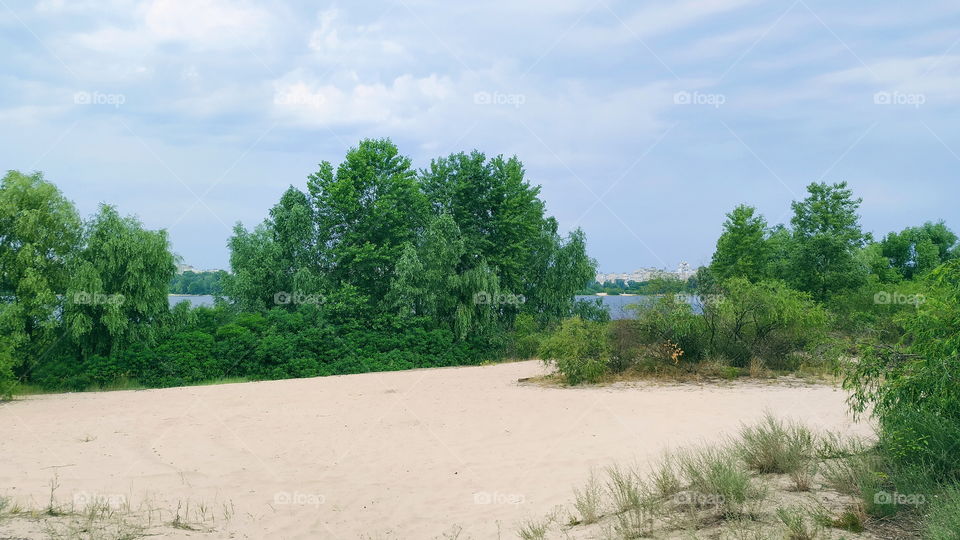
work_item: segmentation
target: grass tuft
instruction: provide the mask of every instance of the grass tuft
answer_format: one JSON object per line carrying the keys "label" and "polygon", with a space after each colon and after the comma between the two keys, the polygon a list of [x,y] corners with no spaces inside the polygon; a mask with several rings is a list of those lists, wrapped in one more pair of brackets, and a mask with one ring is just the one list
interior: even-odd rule
{"label": "grass tuft", "polygon": [[763,474],[790,474],[798,472],[814,457],[815,437],[809,429],[796,423],[785,424],[768,413],[760,423],[752,426],[745,426],[741,429],[740,438],[736,446],[743,460],[749,468]]}
{"label": "grass tuft", "polygon": [[574,489],[574,495],[575,499],[574,506],[580,517],[579,523],[586,524],[594,523],[601,517],[602,513],[601,507],[603,498],[603,487],[592,472],[583,490]]}

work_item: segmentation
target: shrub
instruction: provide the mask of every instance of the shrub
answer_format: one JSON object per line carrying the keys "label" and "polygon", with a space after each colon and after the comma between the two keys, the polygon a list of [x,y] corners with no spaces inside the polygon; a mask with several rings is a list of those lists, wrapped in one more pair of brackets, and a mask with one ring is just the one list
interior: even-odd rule
{"label": "shrub", "polygon": [[514,322],[513,342],[511,348],[511,356],[514,358],[532,358],[537,355],[543,340],[543,336],[534,317],[530,314],[526,313],[521,313],[516,318]]}
{"label": "shrub", "polygon": [[[678,349],[682,354],[676,358],[676,362],[698,362],[704,358],[707,352],[708,329],[705,324],[704,318],[694,313],[690,305],[673,295],[666,295],[652,306],[642,308],[636,303],[630,308],[640,310],[635,326],[640,342]],[[673,361],[672,354],[665,356]]]}
{"label": "shrub", "polygon": [[749,468],[760,473],[791,474],[799,472],[813,458],[815,438],[809,429],[804,426],[794,423],[785,424],[768,413],[761,422],[755,425],[742,427],[736,447],[742,459]]}
{"label": "shrub", "polygon": [[869,336],[883,343],[894,343],[899,340],[903,333],[903,328],[900,320],[904,315],[916,311],[916,306],[908,302],[883,301],[892,298],[917,298],[917,294],[923,294],[922,286],[916,282],[890,283],[881,283],[875,280],[859,288],[840,292],[830,300],[827,306],[835,316],[833,323],[835,329],[859,336]]}
{"label": "shrub", "polygon": [[703,319],[707,330],[707,347],[711,353],[725,356],[737,367],[747,367],[753,357],[761,358],[770,368],[781,369],[791,352],[811,349],[824,341],[829,324],[829,314],[811,299],[809,295],[791,289],[782,281],[770,280],[752,283],[742,278],[735,278],[723,283],[723,293],[704,305]]}
{"label": "shrub", "polygon": [[580,516],[580,523],[589,524],[596,522],[601,517],[602,511],[601,507],[603,491],[599,482],[594,474],[591,474],[583,490],[574,489],[574,495],[575,499],[574,506]]}
{"label": "shrub", "polygon": [[686,450],[676,455],[677,464],[691,490],[704,497],[703,502],[716,506],[721,514],[728,517],[743,514],[746,503],[761,497],[762,491],[752,483],[749,472],[729,449],[709,447]]}
{"label": "shrub", "polygon": [[614,503],[615,512],[622,512],[643,506],[644,498],[644,490],[643,481],[633,468],[623,468],[618,465],[614,465],[607,470],[609,478],[607,488]]}
{"label": "shrub", "polygon": [[808,526],[805,509],[793,506],[794,507],[779,507],[776,511],[777,516],[786,528],[786,533],[784,537],[788,540],[812,540],[818,537],[818,532],[816,526]]}
{"label": "shrub", "polygon": [[955,484],[950,486],[935,498],[931,504],[925,521],[923,538],[931,540],[955,540],[960,537],[960,485]]}
{"label": "shrub", "polygon": [[609,369],[615,373],[623,372],[634,364],[641,353],[642,345],[639,334],[636,328],[636,322],[630,319],[620,319],[608,322],[608,338],[610,345],[610,359],[608,363]]}
{"label": "shrub", "polygon": [[942,482],[960,482],[960,423],[929,412],[903,408],[889,411],[885,413],[879,439],[879,447],[898,466],[925,470],[934,480]]}
{"label": "shrub", "polygon": [[960,476],[960,455],[954,450],[960,441],[960,331],[960,260],[952,260],[933,270],[926,279],[922,302],[917,303],[915,313],[900,317],[905,331],[901,344],[896,347],[878,345],[866,348],[861,360],[851,365],[844,382],[844,387],[853,391],[850,399],[853,410],[858,414],[870,410],[880,420],[880,447],[888,457],[903,468],[912,467],[926,468],[933,477],[939,480],[956,481]]}
{"label": "shrub", "polygon": [[553,362],[569,384],[574,385],[584,382],[596,382],[606,373],[609,350],[604,324],[583,320],[577,316],[563,321],[558,329],[545,340],[540,353],[546,363]]}

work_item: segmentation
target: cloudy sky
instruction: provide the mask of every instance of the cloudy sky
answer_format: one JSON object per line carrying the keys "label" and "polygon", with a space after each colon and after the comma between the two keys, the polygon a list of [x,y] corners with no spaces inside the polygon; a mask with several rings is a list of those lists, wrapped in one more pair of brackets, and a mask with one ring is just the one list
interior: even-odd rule
{"label": "cloudy sky", "polygon": [[399,0],[330,3],[205,0],[46,0],[38,2],[0,0],[0,169],[42,170],[87,216],[107,201],[153,228],[167,228],[175,250],[186,263],[205,268],[228,267],[226,240],[234,223],[258,224],[288,184],[300,187],[322,159],[336,163],[360,138],[390,136],[419,168],[438,155],[476,148],[489,154],[519,155],[564,230],[582,226],[602,272],[708,262],[725,213],[741,202],[756,205],[772,224],[789,220],[789,201],[802,197],[806,183],[847,180],[863,200],[863,225],[876,234],[938,218],[960,230],[960,129],[960,8],[955,1],[841,3],[822,0],[680,0],[673,2],[598,0],[542,0],[474,2]]}

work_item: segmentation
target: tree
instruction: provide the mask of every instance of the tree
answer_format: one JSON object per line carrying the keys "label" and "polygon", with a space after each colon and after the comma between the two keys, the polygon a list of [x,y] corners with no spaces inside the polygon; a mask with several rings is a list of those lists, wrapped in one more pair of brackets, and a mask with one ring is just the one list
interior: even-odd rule
{"label": "tree", "polygon": [[753,281],[764,278],[769,262],[769,247],[766,242],[767,223],[763,217],[756,214],[756,209],[746,205],[740,205],[727,215],[727,219],[723,225],[724,230],[718,240],[711,264],[711,269],[716,277],[722,281],[735,277],[743,277]]}
{"label": "tree", "polygon": [[323,162],[317,172],[310,175],[307,185],[314,205],[316,230],[318,234],[317,251],[320,261],[335,287],[351,284],[373,301],[381,300],[389,289],[395,266],[407,243],[415,242],[425,225],[428,212],[426,201],[419,189],[409,158],[400,155],[396,146],[388,139],[367,139],[349,151],[335,173],[330,162]]}
{"label": "tree", "polygon": [[546,264],[538,287],[533,289],[523,305],[526,311],[536,314],[546,322],[558,320],[571,315],[574,308],[574,295],[596,275],[596,262],[586,254],[586,238],[581,229],[577,228],[569,234],[565,240],[561,240],[559,235],[555,235],[552,248],[546,259]]}
{"label": "tree", "polygon": [[68,261],[80,241],[81,221],[72,203],[51,183],[45,181],[41,173],[25,174],[11,170],[4,177],[0,186],[0,303],[0,379],[20,373],[20,369],[37,362],[55,341],[55,329],[59,323],[57,316],[69,278]]}
{"label": "tree", "polygon": [[768,256],[767,267],[765,271],[765,275],[773,279],[787,280],[791,273],[791,266],[795,248],[794,239],[792,232],[782,224],[778,224],[769,229],[765,242]]}
{"label": "tree", "polygon": [[281,247],[275,242],[273,230],[269,222],[265,222],[248,232],[240,223],[236,224],[228,243],[230,250],[230,262],[232,273],[226,276],[223,283],[224,293],[242,311],[262,311],[275,306],[278,293],[290,292],[290,283],[282,272],[278,271],[281,267]]}
{"label": "tree", "polygon": [[284,193],[278,203],[271,208],[268,218],[250,233],[238,223],[228,244],[231,250],[231,267],[234,275],[224,277],[224,293],[242,309],[258,311],[279,306],[294,310],[301,298],[318,298],[324,287],[313,203],[307,195],[291,186]]}
{"label": "tree", "polygon": [[861,229],[857,212],[862,199],[854,199],[845,181],[838,184],[812,183],[807,188],[809,194],[806,199],[792,202],[794,214],[792,221],[794,247],[791,259],[790,282],[799,289],[810,293],[818,300],[824,300],[836,292],[857,287],[866,281],[867,269],[859,263],[855,255],[857,250],[865,245],[869,237]]}
{"label": "tree", "polygon": [[85,226],[84,245],[71,264],[71,276],[64,309],[64,318],[71,335],[85,358],[95,355],[109,356],[138,341],[151,341],[156,323],[168,312],[167,287],[176,269],[165,230],[149,231],[133,216],[121,217],[114,206],[101,205],[99,212]]}
{"label": "tree", "polygon": [[458,299],[453,296],[459,275],[458,267],[464,252],[463,242],[457,225],[448,214],[443,214],[430,222],[418,248],[409,243],[405,245],[391,285],[390,300],[397,308],[401,315],[412,315],[429,317],[437,321],[443,320],[452,325]]}
{"label": "tree", "polygon": [[462,233],[465,252],[461,268],[467,269],[487,264],[496,272],[504,289],[515,294],[531,295],[535,280],[530,267],[550,252],[555,241],[556,222],[545,216],[545,205],[539,198],[540,188],[526,181],[522,163],[515,157],[505,159],[500,156],[487,160],[483,153],[474,151],[469,154],[459,153],[433,160],[429,168],[420,172],[422,188],[436,214],[448,213],[454,220]]}
{"label": "tree", "polygon": [[889,260],[889,266],[905,279],[913,279],[926,273],[954,256],[952,249],[957,242],[957,237],[942,221],[936,223],[928,222],[918,227],[909,227],[897,233],[891,232],[880,243],[880,250],[883,256]]}

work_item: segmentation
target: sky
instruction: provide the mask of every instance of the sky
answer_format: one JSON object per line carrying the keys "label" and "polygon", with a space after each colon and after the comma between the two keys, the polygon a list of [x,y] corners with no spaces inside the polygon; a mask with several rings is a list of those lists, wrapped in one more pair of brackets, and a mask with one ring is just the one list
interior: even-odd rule
{"label": "sky", "polygon": [[470,149],[519,157],[564,232],[581,226],[601,272],[708,263],[727,212],[740,203],[755,205],[771,224],[790,221],[790,201],[802,198],[809,182],[848,182],[862,200],[862,225],[876,236],[934,219],[960,231],[960,129],[960,4],[951,1],[849,3],[814,0],[679,0],[671,2],[612,0],[266,2],[238,0],[43,0],[36,2],[0,0],[0,170],[41,171],[88,217],[104,201],[140,218],[147,228],[168,230],[174,252],[196,268],[229,268],[227,241],[236,222],[255,227],[290,184],[301,189],[322,160],[338,164],[348,149],[367,137],[390,137],[419,169],[433,158]]}

